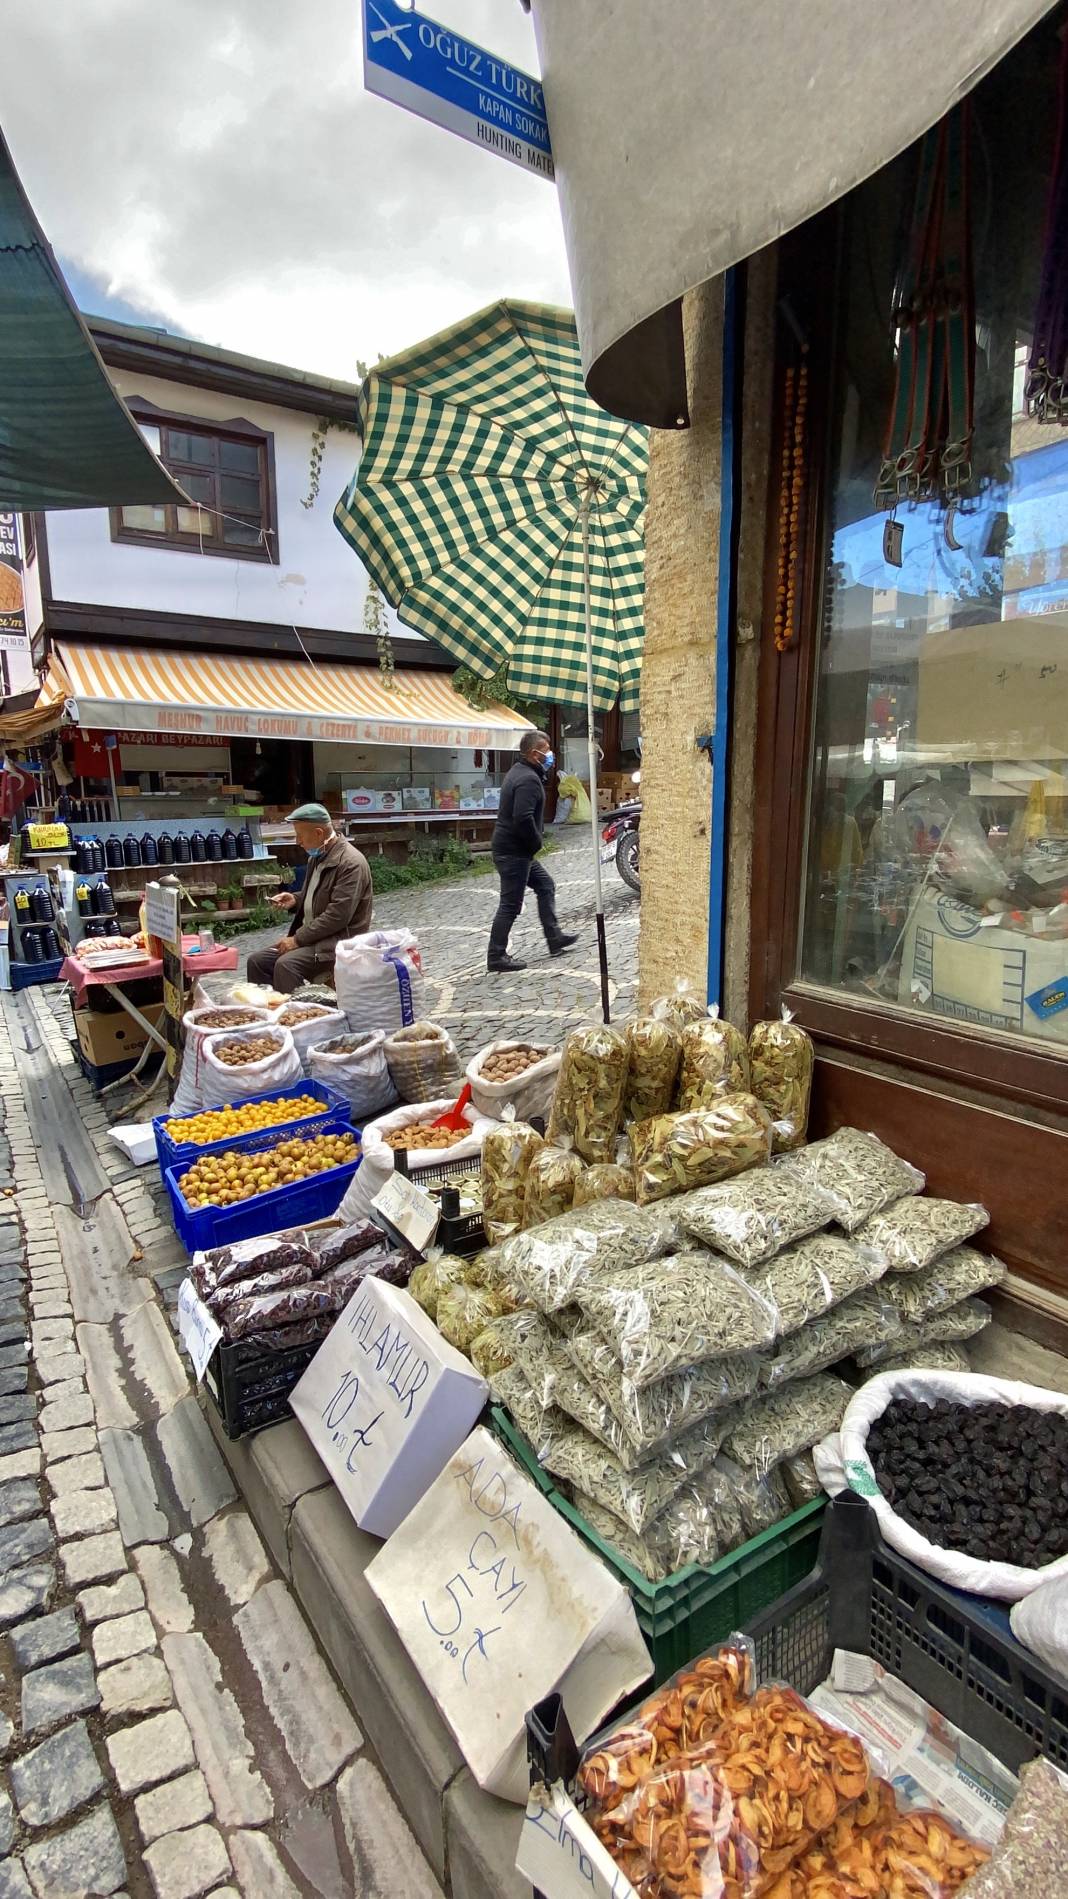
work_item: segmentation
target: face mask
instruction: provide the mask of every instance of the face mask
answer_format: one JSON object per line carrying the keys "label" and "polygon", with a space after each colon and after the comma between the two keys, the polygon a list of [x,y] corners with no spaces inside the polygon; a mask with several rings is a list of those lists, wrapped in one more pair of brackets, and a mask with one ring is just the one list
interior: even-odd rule
{"label": "face mask", "polygon": [[322,847],[314,847],[307,850],[306,855],[309,861],[319,857],[322,853]]}
{"label": "face mask", "polygon": [[550,749],[542,755],[539,761],[542,769],[547,772],[552,769],[555,762],[555,755]]}

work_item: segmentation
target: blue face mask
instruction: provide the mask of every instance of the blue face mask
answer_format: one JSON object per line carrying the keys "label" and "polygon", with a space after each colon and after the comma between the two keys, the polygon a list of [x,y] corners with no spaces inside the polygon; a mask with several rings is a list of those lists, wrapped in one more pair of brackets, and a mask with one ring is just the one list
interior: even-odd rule
{"label": "blue face mask", "polygon": [[322,855],[322,846],[309,848],[306,853],[309,860],[315,859]]}
{"label": "blue face mask", "polygon": [[550,749],[542,755],[539,761],[542,769],[547,772],[552,769],[555,763],[555,755]]}

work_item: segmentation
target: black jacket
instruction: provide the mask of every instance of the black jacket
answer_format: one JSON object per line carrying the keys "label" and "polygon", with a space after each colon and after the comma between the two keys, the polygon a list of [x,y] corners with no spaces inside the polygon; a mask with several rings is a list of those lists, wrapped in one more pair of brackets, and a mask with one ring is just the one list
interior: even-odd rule
{"label": "black jacket", "polygon": [[498,816],[492,839],[493,855],[518,856],[533,859],[541,848],[543,839],[546,786],[543,772],[539,765],[520,757],[510,769],[502,785]]}

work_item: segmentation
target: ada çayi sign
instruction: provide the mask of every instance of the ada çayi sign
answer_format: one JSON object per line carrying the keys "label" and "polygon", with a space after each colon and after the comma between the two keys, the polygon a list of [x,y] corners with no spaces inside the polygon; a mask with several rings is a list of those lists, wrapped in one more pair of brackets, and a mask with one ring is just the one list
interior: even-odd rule
{"label": "ada \u00e7ayi sign", "polygon": [[392,0],[364,0],[364,74],[365,88],[549,181],[555,177],[542,87],[539,81],[442,25]]}
{"label": "ada \u00e7ayi sign", "polygon": [[552,1895],[554,1899],[638,1899],[633,1887],[591,1830],[562,1786],[533,1788],[529,1796],[515,1866],[537,1891]]}
{"label": "ada \u00e7ayi sign", "polygon": [[528,1796],[524,1720],[529,1707],[555,1689],[563,1695],[573,1733],[582,1742],[616,1703],[648,1677],[651,1667],[629,1594],[598,1561],[491,1434],[480,1426],[461,1446],[365,1571],[367,1581],[396,1628],[481,1787],[524,1806]]}
{"label": "ada \u00e7ayi sign", "polygon": [[383,1538],[392,1535],[465,1437],[485,1403],[489,1389],[467,1360],[445,1341],[408,1293],[369,1276],[360,1284],[291,1395],[290,1404],[359,1527]]}

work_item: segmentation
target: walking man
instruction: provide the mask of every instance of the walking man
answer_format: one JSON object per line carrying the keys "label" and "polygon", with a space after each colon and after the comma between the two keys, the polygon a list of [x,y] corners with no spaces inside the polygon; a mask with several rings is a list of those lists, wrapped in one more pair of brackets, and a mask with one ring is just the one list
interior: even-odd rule
{"label": "walking man", "polygon": [[500,901],[491,929],[487,964],[490,972],[517,971],[526,966],[508,955],[509,933],[522,908],[528,886],[536,895],[539,917],[551,955],[560,955],[577,943],[577,935],[563,933],[556,914],[554,881],[536,858],[543,842],[546,778],[555,761],[546,734],[539,732],[525,732],[520,742],[518,758],[504,780],[492,843],[493,858],[500,878]]}

